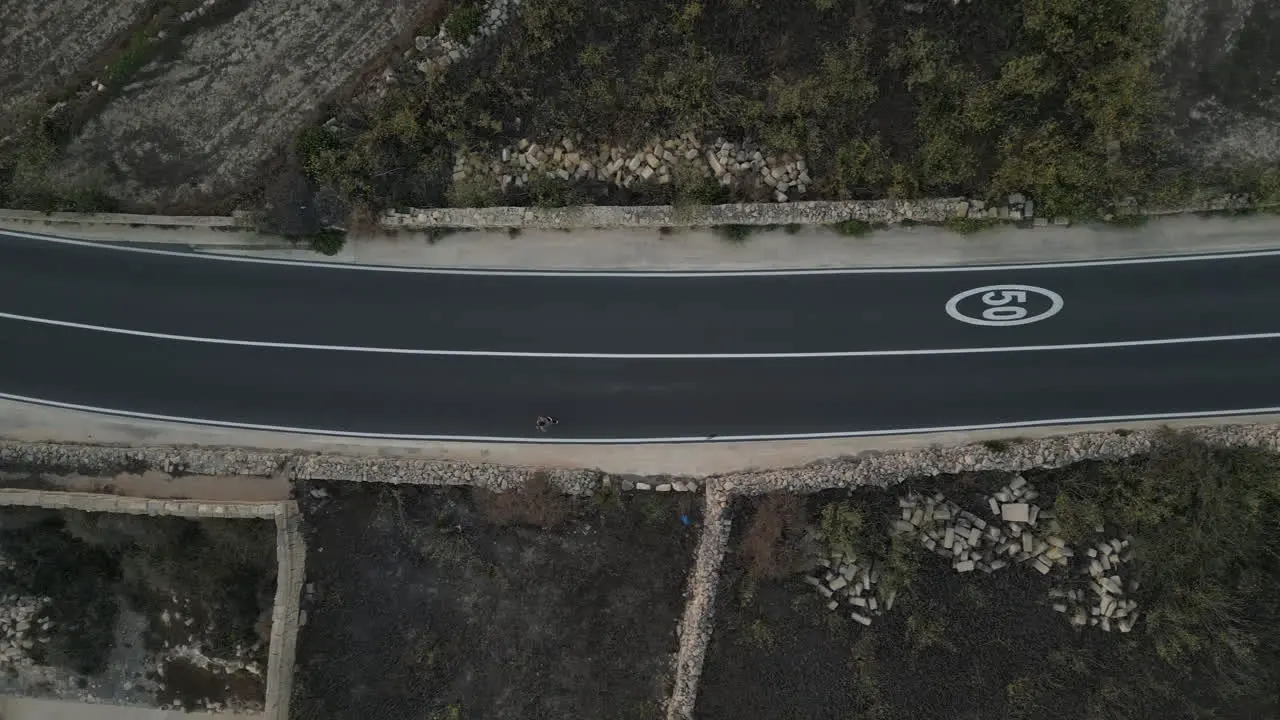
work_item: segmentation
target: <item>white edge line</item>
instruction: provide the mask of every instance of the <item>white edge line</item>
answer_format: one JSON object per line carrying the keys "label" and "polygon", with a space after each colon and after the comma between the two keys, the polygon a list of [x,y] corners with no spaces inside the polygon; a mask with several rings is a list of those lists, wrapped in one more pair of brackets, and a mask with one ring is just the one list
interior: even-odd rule
{"label": "white edge line", "polygon": [[741,353],[593,353],[385,348],[228,339],[171,334],[102,326],[0,312],[0,320],[10,320],[57,327],[161,340],[218,345],[292,350],[344,352],[397,355],[474,357],[624,360],[710,360],[801,359],[952,355],[1086,350],[1280,339],[1280,332],[1087,343],[923,349],[813,352]]}
{"label": "white edge line", "polygon": [[1011,429],[1063,425],[1077,425],[1275,414],[1280,412],[1280,407],[1068,418],[1061,418],[967,425],[816,433],[801,433],[766,435],[726,435],[641,438],[570,438],[405,434],[356,432],[270,425],[181,417],[96,407],[0,393],[0,399],[29,404],[117,417],[234,429],[349,438],[433,442],[474,442],[526,444],[588,445],[615,445],[717,443],[830,439]]}
{"label": "white edge line", "polygon": [[4,230],[0,230],[0,234],[52,243],[126,252],[227,262],[236,262],[319,269],[350,270],[418,274],[509,277],[608,278],[655,278],[775,277],[782,276],[976,272],[991,271],[1062,269],[1274,257],[1280,255],[1280,249],[1268,250],[1158,256],[1038,263],[1012,263],[979,265],[868,267],[693,271],[595,270],[552,270],[416,267],[316,261],[291,260],[211,253],[193,250],[187,252],[127,246],[105,241],[90,241]]}

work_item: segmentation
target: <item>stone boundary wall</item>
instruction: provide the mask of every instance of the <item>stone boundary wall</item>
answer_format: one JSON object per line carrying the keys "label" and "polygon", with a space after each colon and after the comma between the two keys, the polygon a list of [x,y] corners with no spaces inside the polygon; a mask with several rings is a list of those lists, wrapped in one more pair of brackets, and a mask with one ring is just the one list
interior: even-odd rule
{"label": "stone boundary wall", "polygon": [[277,575],[266,680],[266,696],[263,716],[264,720],[289,720],[290,705],[296,661],[296,648],[301,619],[301,595],[305,581],[305,546],[299,523],[299,512],[296,502],[278,503],[280,510],[276,516],[277,533],[276,537]]}
{"label": "stone boundary wall", "polygon": [[300,608],[300,597],[304,574],[305,550],[297,524],[298,509],[294,501],[248,502],[145,498],[81,492],[0,488],[0,506],[18,506],[100,512],[196,518],[269,519],[276,523],[277,569],[276,593],[273,605],[263,716],[264,720],[288,720]]}
{"label": "stone boundary wall", "polygon": [[[954,218],[970,218],[1001,222],[1029,222],[1036,226],[1069,224],[1066,219],[1037,216],[1033,201],[1015,193],[1006,203],[991,203],[959,197],[906,200],[840,201],[800,201],[780,203],[745,203],[704,206],[585,206],[562,208],[515,207],[410,209],[405,212],[387,211],[380,224],[387,230],[422,230],[452,228],[514,228],[547,229],[710,227],[733,225],[763,226],[774,225],[829,225],[853,219],[874,225],[904,222],[941,223]],[[1117,214],[1153,216],[1276,207],[1272,205],[1254,205],[1240,196],[1225,196],[1178,208],[1142,208],[1123,204]]]}
{"label": "stone boundary wall", "polygon": [[142,515],[162,515],[189,518],[263,519],[275,520],[283,512],[281,502],[212,502],[204,500],[160,499],[120,496],[98,493],[0,488],[0,505],[79,510],[87,512],[103,512]]}
{"label": "stone boundary wall", "polygon": [[115,213],[85,213],[63,212],[46,213],[38,211],[0,209],[0,222],[110,226],[114,225],[127,226],[143,225],[148,226],[217,229],[233,230],[253,228],[252,219],[248,213],[238,213],[232,216],[179,216]]}
{"label": "stone boundary wall", "polygon": [[[837,201],[800,201],[781,203],[745,203],[704,206],[582,206],[563,208],[517,207],[410,209],[404,212],[387,211],[379,222],[383,230],[480,229],[567,229],[636,228],[801,225],[829,225],[853,219],[875,225],[904,222],[937,223],[963,217],[1010,222],[1027,221],[1037,226],[1067,224],[1066,219],[1035,216],[1033,207],[1023,216],[1020,203],[1010,203],[1002,214],[996,205],[960,197],[907,200]],[[44,212],[0,208],[0,223],[21,223],[37,225],[126,226],[257,231],[252,211],[237,211],[231,216],[169,216],[148,214]],[[1242,197],[1225,196],[1178,208],[1140,208],[1122,205],[1117,214],[1152,216],[1254,209],[1278,209],[1280,203],[1252,204]]]}
{"label": "stone boundary wall", "polygon": [[698,683],[704,666],[705,656],[714,628],[714,614],[722,561],[728,549],[732,521],[730,496],[713,488],[708,488],[704,505],[704,520],[687,586],[686,602],[681,621],[677,628],[679,644],[675,659],[675,673],[667,706],[667,720],[692,720],[695,708]]}
{"label": "stone boundary wall", "polygon": [[585,206],[562,208],[514,207],[412,209],[404,213],[386,212],[381,225],[387,229],[412,230],[437,228],[643,228],[745,225],[831,224],[854,219],[874,224],[900,222],[905,219],[921,222],[942,222],[956,215],[963,198],[907,200],[846,201],[810,201],[779,203],[747,203],[705,206]]}

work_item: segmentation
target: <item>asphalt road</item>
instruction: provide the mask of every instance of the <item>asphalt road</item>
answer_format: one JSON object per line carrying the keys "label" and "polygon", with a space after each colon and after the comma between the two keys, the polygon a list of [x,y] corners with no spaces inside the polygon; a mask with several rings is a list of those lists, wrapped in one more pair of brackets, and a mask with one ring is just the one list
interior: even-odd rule
{"label": "asphalt road", "polygon": [[[1040,269],[1013,268],[973,272],[750,276],[667,278],[469,276],[379,272],[216,261],[55,244],[0,235],[0,312],[150,332],[243,340],[390,348],[568,353],[750,353],[868,351],[1105,342],[1280,331],[1280,255],[1233,260]],[[1037,286],[1061,294],[1065,307],[1053,320],[1014,327],[993,328],[959,323],[940,310],[957,292],[1005,283]]]}
{"label": "asphalt road", "polygon": [[[552,439],[637,439],[839,434],[1066,421],[1158,414],[1193,415],[1280,407],[1280,256],[1135,264],[952,271],[708,277],[524,277],[398,273],[222,261],[48,243],[0,235],[0,395],[128,413],[364,435],[544,439],[531,428],[535,415],[549,412],[563,419]],[[948,300],[967,290],[1009,284],[1041,287],[1062,296],[1061,310],[1035,323],[1003,327],[972,325],[946,312]],[[493,357],[267,347],[192,342],[38,323],[12,316],[206,338],[380,348],[548,353],[559,357]],[[971,319],[999,305],[1024,305],[1030,318],[1050,310],[1050,300],[1034,290],[1020,298],[999,290],[976,293],[955,307]],[[698,354],[876,352],[948,348],[984,351],[863,356],[699,358]],[[1274,332],[1278,337],[1130,346],[1127,342]],[[680,358],[570,357],[582,353],[675,353]],[[1027,344],[1084,347],[988,352]]]}

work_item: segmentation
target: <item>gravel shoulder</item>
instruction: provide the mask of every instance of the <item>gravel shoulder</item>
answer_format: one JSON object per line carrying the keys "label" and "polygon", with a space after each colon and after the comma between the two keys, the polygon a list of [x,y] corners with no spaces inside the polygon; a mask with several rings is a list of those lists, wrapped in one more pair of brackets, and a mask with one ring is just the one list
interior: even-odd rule
{"label": "gravel shoulder", "polygon": [[[343,453],[357,456],[444,460],[471,463],[558,468],[590,468],[616,474],[705,476],[750,470],[792,468],[823,459],[943,446],[955,446],[1011,438],[1042,438],[1093,431],[1153,429],[1165,426],[1181,428],[1215,424],[1208,419],[1087,426],[1067,426],[998,431],[800,441],[682,445],[605,446],[510,445],[474,443],[430,443],[351,439],[248,431],[117,418],[0,400],[0,438],[25,442],[85,442],[134,446],[186,446],[260,448],[321,453]],[[1219,419],[1218,424],[1227,425],[1279,422],[1280,416],[1248,416]]]}

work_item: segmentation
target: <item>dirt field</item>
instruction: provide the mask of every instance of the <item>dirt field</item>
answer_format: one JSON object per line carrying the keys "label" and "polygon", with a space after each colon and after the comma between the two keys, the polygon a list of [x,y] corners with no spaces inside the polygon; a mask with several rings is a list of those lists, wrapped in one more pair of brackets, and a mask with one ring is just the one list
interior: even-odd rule
{"label": "dirt field", "polygon": [[[1133,530],[1133,579],[1142,581],[1134,596],[1142,612],[1130,634],[1073,627],[1048,593],[1079,575],[1038,573],[1017,564],[990,572],[955,573],[950,562],[914,543],[908,552],[884,551],[888,523],[898,516],[898,495],[862,491],[852,496],[832,493],[806,500],[776,498],[743,502],[735,519],[735,542],[727,563],[716,628],[701,686],[697,717],[710,719],[751,717],[859,720],[902,718],[1014,719],[1208,717],[1211,708],[1221,717],[1273,717],[1278,710],[1276,648],[1280,627],[1269,597],[1280,583],[1272,550],[1280,538],[1272,520],[1239,518],[1239,527],[1206,533],[1205,528],[1222,526],[1247,495],[1269,514],[1277,507],[1276,458],[1249,452],[1230,453],[1176,444],[1151,457],[1108,466],[1090,463],[1053,473],[1027,473],[1024,480],[1042,494],[1041,504],[1055,510],[1068,538],[1100,521],[1114,534],[1125,519]],[[823,525],[824,507],[852,507],[866,522],[850,535],[859,548],[879,547],[882,571],[900,583],[893,606],[865,627],[851,618],[847,607],[833,612],[802,576],[813,571],[818,545],[807,533]],[[1009,476],[980,474],[907,484],[898,492],[941,493],[977,514]]]}
{"label": "dirt field", "polygon": [[166,56],[141,69],[128,87],[99,113],[69,145],[58,173],[68,180],[90,183],[130,204],[171,210],[201,206],[237,193],[272,157],[288,146],[294,133],[321,102],[363,71],[367,63],[412,26],[424,6],[405,0],[307,2],[303,0],[260,0],[248,3],[223,0],[233,6],[244,6],[220,23],[193,33]]}
{"label": "dirt field", "polygon": [[64,0],[32,3],[25,0],[0,0],[0,68],[0,135],[2,139],[15,131],[15,124],[28,113],[37,109],[42,95],[59,89],[64,82],[84,72],[97,55],[144,13],[151,0],[123,0],[106,3],[89,0]]}
{"label": "dirt field", "polygon": [[275,575],[273,524],[265,521],[200,520],[6,507],[0,510],[0,605],[2,692],[13,694],[166,708],[261,711],[264,702],[266,661]]}
{"label": "dirt field", "polygon": [[660,718],[687,572],[697,534],[679,520],[682,510],[697,522],[700,501],[691,494],[638,493],[571,499],[543,489],[524,497],[475,495],[470,490],[363,484],[307,484],[297,486],[308,546],[307,581],[292,713],[301,720],[342,717],[458,719],[593,718]]}

